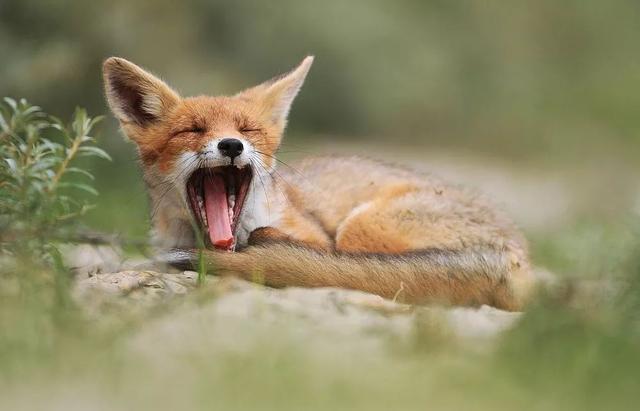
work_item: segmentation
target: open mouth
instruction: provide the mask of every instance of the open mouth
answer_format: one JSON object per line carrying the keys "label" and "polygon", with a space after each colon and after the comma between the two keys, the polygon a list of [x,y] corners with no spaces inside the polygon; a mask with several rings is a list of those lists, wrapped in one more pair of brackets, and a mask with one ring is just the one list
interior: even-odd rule
{"label": "open mouth", "polygon": [[204,233],[207,246],[212,246],[218,249],[230,251],[234,250],[236,243],[236,230],[252,177],[252,171],[250,167],[238,168],[234,166],[221,166],[219,167],[197,169],[189,178],[187,182],[187,194],[193,215]]}

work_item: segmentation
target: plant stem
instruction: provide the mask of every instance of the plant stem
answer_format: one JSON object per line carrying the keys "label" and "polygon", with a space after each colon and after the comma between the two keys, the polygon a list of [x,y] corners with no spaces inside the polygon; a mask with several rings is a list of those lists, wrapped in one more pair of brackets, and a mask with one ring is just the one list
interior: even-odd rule
{"label": "plant stem", "polygon": [[48,190],[51,194],[55,189],[59,181],[65,172],[70,162],[76,154],[82,142],[82,136],[78,135],[74,140],[72,145],[69,149],[67,155],[61,164],[58,170],[52,179],[51,183]]}

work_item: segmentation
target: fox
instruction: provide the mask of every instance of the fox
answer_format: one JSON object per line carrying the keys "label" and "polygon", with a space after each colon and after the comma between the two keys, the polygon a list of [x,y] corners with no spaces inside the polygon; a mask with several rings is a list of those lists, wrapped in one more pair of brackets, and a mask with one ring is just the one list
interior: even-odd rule
{"label": "fox", "polygon": [[484,304],[511,311],[522,310],[531,297],[535,284],[526,239],[513,222],[484,195],[405,166],[358,156],[320,156],[301,159],[288,167],[279,167],[278,155],[291,107],[315,58],[309,55],[290,71],[232,95],[183,97],[159,77],[125,59],[111,56],[102,63],[106,100],[125,137],[135,143],[150,202],[153,245],[172,266],[191,270],[203,263],[207,271],[221,276],[232,276],[274,287],[332,287],[362,291],[409,304],[439,303],[458,306],[479,306]]}

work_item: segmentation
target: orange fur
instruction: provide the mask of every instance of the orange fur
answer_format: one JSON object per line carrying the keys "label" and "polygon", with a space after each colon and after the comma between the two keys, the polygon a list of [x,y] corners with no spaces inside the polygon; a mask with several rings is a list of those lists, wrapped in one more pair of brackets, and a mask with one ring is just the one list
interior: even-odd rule
{"label": "orange fur", "polygon": [[[527,299],[534,283],[529,264],[526,241],[512,223],[483,197],[430,176],[407,169],[357,157],[310,158],[274,175],[275,154],[280,144],[290,106],[311,64],[308,57],[293,71],[233,96],[182,98],[158,78],[122,59],[110,58],[103,65],[108,100],[126,135],[137,144],[154,207],[154,228],[163,246],[190,249],[197,245],[190,215],[184,200],[184,175],[193,171],[180,162],[184,155],[198,156],[213,141],[222,137],[237,137],[253,148],[254,189],[242,217],[252,233],[244,249],[234,253],[212,251],[207,254],[210,265],[218,274],[239,276],[249,279],[260,277],[270,286],[334,286],[364,290],[390,298],[398,295],[407,302],[441,301],[463,305],[491,304],[508,309],[520,309]],[[188,262],[195,256],[190,250],[174,254],[174,262]],[[169,199],[155,187],[165,184],[171,189]]]}

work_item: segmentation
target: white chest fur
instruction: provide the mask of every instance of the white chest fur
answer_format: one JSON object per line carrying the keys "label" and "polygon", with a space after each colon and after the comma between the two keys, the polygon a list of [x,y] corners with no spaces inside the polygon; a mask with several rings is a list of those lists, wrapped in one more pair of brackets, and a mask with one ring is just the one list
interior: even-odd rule
{"label": "white chest fur", "polygon": [[253,179],[242,211],[236,233],[236,246],[246,246],[250,234],[257,228],[273,226],[275,221],[280,218],[283,202],[282,194],[278,193],[274,188],[269,176],[260,176],[256,175]]}

